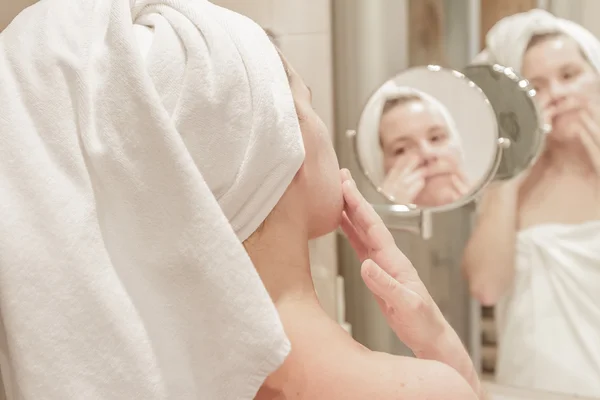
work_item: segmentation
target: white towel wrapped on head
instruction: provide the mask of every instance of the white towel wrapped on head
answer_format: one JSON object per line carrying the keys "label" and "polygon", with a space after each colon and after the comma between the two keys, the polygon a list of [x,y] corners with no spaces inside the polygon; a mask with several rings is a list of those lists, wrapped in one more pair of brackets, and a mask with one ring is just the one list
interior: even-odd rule
{"label": "white towel wrapped on head", "polygon": [[486,35],[485,48],[474,60],[473,64],[490,64],[495,63],[512,68],[515,72],[520,74],[524,54],[532,38],[536,35],[555,33],[563,33],[576,41],[594,68],[600,71],[600,43],[594,35],[580,25],[568,20],[556,17],[547,11],[540,9],[534,9],[529,11],[516,14],[504,18],[494,25]]}
{"label": "white towel wrapped on head", "polygon": [[263,30],[252,21],[203,0],[45,0],[23,11],[0,36],[0,137],[0,301],[2,325],[0,332],[0,365],[8,399],[83,400],[252,399],[265,378],[281,365],[290,348],[275,308],[241,244],[270,213],[303,162],[304,150],[289,85],[277,53]]}
{"label": "white towel wrapped on head", "polygon": [[[387,102],[393,100],[411,97],[416,97],[428,103],[441,113],[443,118],[446,123],[450,137],[450,141],[456,144],[458,149],[462,149],[461,137],[455,122],[449,111],[439,100],[425,92],[412,87],[398,85],[392,81],[387,81],[373,94],[365,106],[358,125],[357,146],[362,166],[373,180],[376,184],[381,184],[385,178],[383,150],[381,146],[380,135],[380,125],[383,111]],[[461,151],[461,156],[465,156]]]}

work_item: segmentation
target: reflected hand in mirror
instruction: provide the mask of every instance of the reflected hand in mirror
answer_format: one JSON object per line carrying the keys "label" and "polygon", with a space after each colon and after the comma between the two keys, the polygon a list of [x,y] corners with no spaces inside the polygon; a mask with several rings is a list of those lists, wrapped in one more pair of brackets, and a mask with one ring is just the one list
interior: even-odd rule
{"label": "reflected hand in mirror", "polygon": [[549,108],[548,114],[554,128],[550,133],[549,140],[553,140],[553,130],[559,135],[562,130],[569,137],[575,137],[579,139],[585,151],[593,166],[595,172],[600,178],[600,89],[597,82],[593,87],[593,92],[588,94],[574,94],[560,104]]}
{"label": "reflected hand in mirror", "polygon": [[437,101],[407,90],[405,97],[396,97],[385,102],[379,126],[379,139],[382,147],[385,177],[382,186],[382,191],[400,204],[415,204],[421,207],[433,207],[455,202],[468,193],[470,185],[464,171],[464,156],[459,134],[447,109]]}
{"label": "reflected hand in mirror", "polygon": [[452,367],[464,377],[481,399],[482,394],[479,379],[470,358],[456,333],[450,326],[433,300],[412,264],[398,248],[392,235],[379,216],[358,190],[348,170],[341,170],[345,205],[341,226],[362,264],[361,274],[365,283],[374,295],[388,323],[401,341],[409,347],[418,358],[440,361]]}
{"label": "reflected hand in mirror", "polygon": [[496,117],[484,94],[469,80],[454,71],[429,67],[420,67],[407,70],[388,81],[371,96],[361,116],[356,139],[356,151],[358,160],[365,173],[377,190],[393,203],[431,209],[457,204],[467,199],[490,179],[497,164],[498,149],[497,145],[498,133]]}

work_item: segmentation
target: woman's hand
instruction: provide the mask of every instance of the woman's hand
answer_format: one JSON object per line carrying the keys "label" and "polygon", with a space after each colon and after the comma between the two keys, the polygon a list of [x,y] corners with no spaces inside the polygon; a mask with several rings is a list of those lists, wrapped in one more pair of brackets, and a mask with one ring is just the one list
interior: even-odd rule
{"label": "woman's hand", "polygon": [[417,168],[419,161],[417,157],[408,156],[400,158],[388,172],[382,184],[382,192],[388,196],[392,197],[394,202],[405,205],[412,204],[415,198],[424,187],[425,181],[424,176],[424,172],[422,168]]}
{"label": "woman's hand", "polygon": [[418,358],[437,360],[451,366],[461,374],[482,399],[483,395],[478,377],[471,360],[458,336],[445,319],[421,280],[412,264],[398,248],[392,235],[374,209],[359,192],[348,170],[341,170],[345,207],[342,218],[341,226],[362,263],[361,274],[365,283],[373,293],[390,326],[402,342],[409,347]]}
{"label": "woman's hand", "polygon": [[449,177],[450,179],[450,184],[447,186],[440,189],[439,195],[442,200],[439,205],[444,205],[453,203],[459,201],[465,197],[469,192],[471,188],[468,179],[465,174],[461,169],[457,169],[457,170],[451,173]]}
{"label": "woman's hand", "polygon": [[393,237],[379,216],[368,202],[361,195],[347,170],[343,170],[342,174],[345,205],[341,226],[362,263],[361,274],[365,283],[374,294],[389,324],[401,341],[407,345],[417,356],[424,351],[446,331],[447,323],[419,277],[417,272],[411,263],[396,245]]}
{"label": "woman's hand", "polygon": [[[590,86],[585,93],[578,92],[570,94],[567,99],[556,105],[544,108],[544,122],[553,124],[561,115],[573,113],[576,117],[573,121],[569,121],[568,126],[564,128],[571,133],[574,137],[579,139],[585,150],[589,159],[591,165],[598,176],[600,177],[600,81],[594,81]],[[551,131],[549,135],[553,134]]]}
{"label": "woman's hand", "polygon": [[598,177],[600,177],[600,102],[596,99],[588,99],[585,103],[581,110],[579,110],[579,125],[577,126],[579,137],[586,151],[590,161]]}

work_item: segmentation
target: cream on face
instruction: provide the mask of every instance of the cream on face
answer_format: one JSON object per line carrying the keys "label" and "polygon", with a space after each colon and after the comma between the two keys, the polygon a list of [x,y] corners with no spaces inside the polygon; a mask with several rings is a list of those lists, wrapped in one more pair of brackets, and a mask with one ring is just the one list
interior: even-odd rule
{"label": "cream on face", "polygon": [[[425,101],[419,100],[411,100],[397,105],[385,112],[381,119],[379,129],[380,139],[384,156],[384,169],[386,174],[400,159],[408,157],[415,157],[419,159],[419,166],[427,168],[432,167],[437,163],[445,162],[449,164],[458,165],[461,151],[460,146],[455,139],[441,111],[433,105]],[[431,168],[432,174],[435,169]]]}
{"label": "cream on face", "polygon": [[569,112],[577,110],[577,103],[573,100],[576,95],[590,92],[590,88],[597,88],[598,74],[584,56],[580,47],[573,39],[565,35],[557,35],[543,39],[528,49],[525,54],[523,60],[522,72],[524,77],[529,80],[531,84],[537,92],[536,99],[543,110],[547,110],[550,106],[554,106],[569,102],[573,107],[567,107],[563,113],[556,116],[553,121],[546,121],[553,124],[553,131],[562,134],[566,134],[567,128],[576,114]]}
{"label": "cream on face", "polygon": [[433,206],[447,203],[455,200],[445,195],[453,185],[453,176],[461,173],[464,167],[463,162],[462,149],[457,132],[451,127],[447,118],[437,105],[421,99],[411,99],[403,101],[386,111],[382,116],[379,129],[380,140],[384,161],[384,170],[386,175],[396,165],[405,164],[408,159],[417,160],[417,169],[422,170],[425,181],[425,185],[415,200],[416,204]]}

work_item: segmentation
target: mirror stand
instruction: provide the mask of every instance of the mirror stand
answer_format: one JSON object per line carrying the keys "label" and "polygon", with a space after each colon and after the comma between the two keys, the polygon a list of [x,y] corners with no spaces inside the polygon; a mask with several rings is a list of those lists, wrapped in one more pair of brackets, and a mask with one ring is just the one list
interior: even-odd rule
{"label": "mirror stand", "polygon": [[432,237],[432,212],[426,209],[412,210],[405,206],[399,205],[373,204],[372,205],[376,212],[380,215],[388,229],[393,230],[398,230],[407,231],[420,236],[426,241]]}

